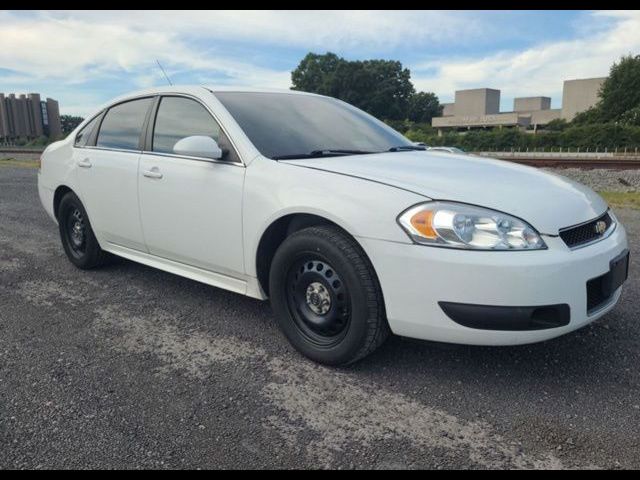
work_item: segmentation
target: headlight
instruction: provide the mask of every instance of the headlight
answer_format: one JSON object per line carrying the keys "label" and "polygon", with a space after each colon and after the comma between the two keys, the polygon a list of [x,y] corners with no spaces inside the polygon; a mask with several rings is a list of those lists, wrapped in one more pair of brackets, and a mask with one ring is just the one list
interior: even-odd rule
{"label": "headlight", "polygon": [[411,208],[400,215],[397,221],[415,243],[453,248],[485,250],[526,250],[547,249],[546,245],[538,233],[530,225],[519,219],[500,212],[470,205],[436,201],[421,204]]}

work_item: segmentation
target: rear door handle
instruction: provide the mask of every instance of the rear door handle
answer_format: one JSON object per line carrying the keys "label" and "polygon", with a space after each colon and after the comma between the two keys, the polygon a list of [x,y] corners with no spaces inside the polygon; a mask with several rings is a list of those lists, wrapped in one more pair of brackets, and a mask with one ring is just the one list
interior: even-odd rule
{"label": "rear door handle", "polygon": [[77,164],[79,167],[86,168],[91,168],[92,166],[92,164],[89,158],[85,158],[85,159],[78,161]]}
{"label": "rear door handle", "polygon": [[148,178],[159,179],[163,178],[162,174],[157,167],[154,167],[150,170],[143,171],[143,176]]}

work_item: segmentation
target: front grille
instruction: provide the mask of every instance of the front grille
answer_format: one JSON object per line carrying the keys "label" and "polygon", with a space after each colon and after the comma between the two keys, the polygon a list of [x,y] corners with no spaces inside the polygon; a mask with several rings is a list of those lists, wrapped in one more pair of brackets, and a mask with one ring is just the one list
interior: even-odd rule
{"label": "front grille", "polygon": [[587,291],[587,312],[590,313],[607,303],[613,295],[604,293],[605,289],[603,287],[603,281],[607,274],[606,274],[599,277],[589,280],[586,285]]}
{"label": "front grille", "polygon": [[[612,218],[607,211],[605,214],[587,223],[572,227],[569,227],[560,231],[560,236],[565,243],[571,248],[575,248],[595,241],[604,236],[608,231],[613,222]],[[598,231],[597,226],[599,222],[604,222],[605,226],[604,230]]]}

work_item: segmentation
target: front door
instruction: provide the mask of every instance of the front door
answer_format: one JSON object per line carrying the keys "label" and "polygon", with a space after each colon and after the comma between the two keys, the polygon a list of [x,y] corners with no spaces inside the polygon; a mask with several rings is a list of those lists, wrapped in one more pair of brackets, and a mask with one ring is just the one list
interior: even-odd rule
{"label": "front door", "polygon": [[[161,98],[153,126],[151,152],[145,152],[141,158],[138,178],[142,224],[148,250],[153,255],[237,278],[244,278],[242,230],[242,199],[245,169],[215,120],[204,106],[192,98],[177,96],[166,96]],[[223,160],[217,161],[204,158],[179,156],[174,153],[173,147],[178,140],[194,135],[211,136],[227,152]]]}

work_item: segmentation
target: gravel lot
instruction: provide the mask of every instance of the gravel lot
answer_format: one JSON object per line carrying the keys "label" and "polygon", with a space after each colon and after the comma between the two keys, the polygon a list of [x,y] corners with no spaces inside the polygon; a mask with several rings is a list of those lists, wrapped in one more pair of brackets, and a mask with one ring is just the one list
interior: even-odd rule
{"label": "gravel lot", "polygon": [[608,191],[623,192],[640,191],[640,170],[629,170],[589,169],[567,168],[563,169],[559,168],[544,168],[543,170],[562,175],[589,186],[597,191]]}
{"label": "gravel lot", "polygon": [[631,277],[618,307],[603,319],[575,333],[542,344],[504,348],[465,347],[392,338],[380,351],[349,369],[329,369],[311,363],[295,353],[277,329],[267,304],[122,260],[100,270],[85,272],[75,269],[63,255],[56,228],[38,204],[35,169],[0,167],[0,468],[286,468],[307,467],[362,468],[569,467],[640,468],[640,319],[637,312],[640,211],[618,210],[633,243]]}

